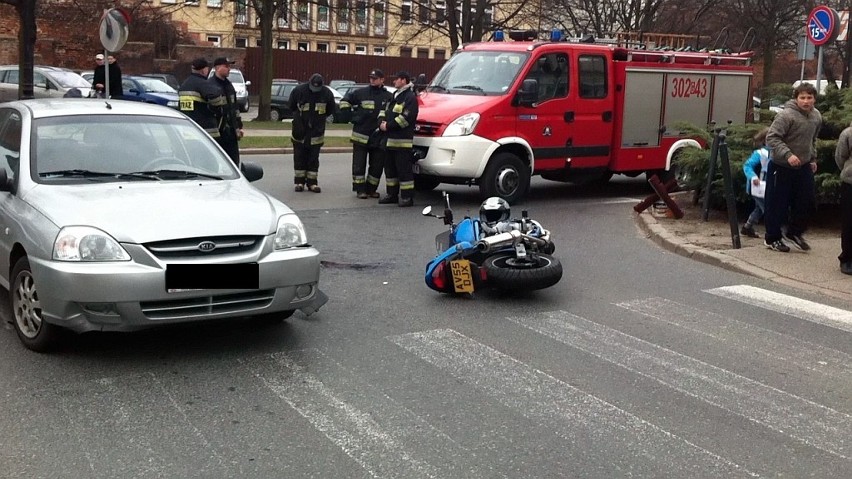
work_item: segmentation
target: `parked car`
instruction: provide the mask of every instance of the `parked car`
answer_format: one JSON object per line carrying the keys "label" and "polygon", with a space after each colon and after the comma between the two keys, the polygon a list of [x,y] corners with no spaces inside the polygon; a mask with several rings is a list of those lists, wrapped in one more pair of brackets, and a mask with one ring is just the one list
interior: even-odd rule
{"label": "parked car", "polygon": [[119,101],[104,109],[102,102],[59,98],[10,102],[0,105],[0,221],[5,231],[0,244],[0,283],[9,288],[12,325],[25,348],[44,352],[56,344],[61,327],[76,331],[129,331],[175,323],[201,322],[214,319],[256,317],[265,322],[280,322],[298,309],[310,315],[328,300],[318,287],[320,269],[319,252],[309,244],[303,224],[292,209],[249,183],[264,176],[261,167],[244,161],[239,170],[217,143],[190,119],[178,111],[157,105]]}
{"label": "parked car", "polygon": [[[292,112],[289,107],[289,101],[291,92],[299,83],[293,80],[285,79],[274,79],[272,85],[270,118],[274,121],[277,121],[288,118],[292,118]],[[327,86],[326,87],[333,93],[337,109],[339,112],[339,102],[343,99],[343,95],[338,91]],[[340,122],[340,115],[335,111],[326,118],[329,123]]]}
{"label": "parked car", "polygon": [[[91,84],[80,75],[69,69],[47,66],[34,66],[33,71],[34,94],[35,98],[57,97],[63,97],[70,89],[75,88],[79,89],[84,97],[88,96],[91,90]],[[19,65],[5,65],[0,67],[0,102],[18,100],[18,87],[20,80]]]}
{"label": "parked car", "polygon": [[[354,84],[338,86],[335,90],[342,94],[344,97],[350,92],[357,89],[369,86],[371,85],[361,83],[359,84]],[[392,93],[396,91],[396,87],[385,85],[385,89]]]}
{"label": "parked car", "polygon": [[174,108],[179,108],[179,96],[176,90],[160,80],[153,78],[142,76],[132,76],[124,75],[122,77],[123,99],[128,100],[159,104]]}
{"label": "parked car", "polygon": [[356,83],[355,81],[351,80],[335,79],[337,80],[331,80],[328,85],[330,88],[335,89],[340,86],[351,85]]}
{"label": "parked car", "polygon": [[141,76],[159,79],[170,86],[177,91],[178,91],[180,87],[180,83],[174,74],[158,73],[141,74]]}
{"label": "parked car", "polygon": [[80,75],[87,81],[91,84],[93,83],[94,74],[94,70],[88,70],[80,72]]}
{"label": "parked car", "polygon": [[[247,112],[250,107],[250,102],[247,87],[251,85],[251,82],[246,80],[244,76],[240,70],[235,68],[231,68],[228,78],[235,88],[238,106],[241,112]],[[214,73],[212,67],[207,78],[211,77]]]}

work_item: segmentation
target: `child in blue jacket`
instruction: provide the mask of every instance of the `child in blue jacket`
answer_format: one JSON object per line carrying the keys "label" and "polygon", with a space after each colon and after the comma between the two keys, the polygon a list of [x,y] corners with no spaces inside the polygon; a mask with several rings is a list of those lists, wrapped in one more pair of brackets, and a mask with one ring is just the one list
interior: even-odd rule
{"label": "child in blue jacket", "polygon": [[[764,128],[757,133],[754,137],[754,144],[758,147],[744,164],[743,168],[746,178],[746,193],[751,194],[752,190],[752,186],[758,187],[765,176],[770,159],[769,154],[769,150],[765,143],[768,131],[768,128]],[[755,203],[755,207],[742,227],[740,233],[753,238],[759,238],[753,227],[762,219],[765,209],[764,197],[753,197]]]}

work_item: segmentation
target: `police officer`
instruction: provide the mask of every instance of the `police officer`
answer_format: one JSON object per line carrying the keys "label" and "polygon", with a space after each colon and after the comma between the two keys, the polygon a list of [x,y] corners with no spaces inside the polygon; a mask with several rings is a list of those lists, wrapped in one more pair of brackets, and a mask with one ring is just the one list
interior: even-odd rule
{"label": "police officer", "polygon": [[324,136],[327,118],[331,114],[335,113],[336,106],[333,94],[328,87],[324,86],[324,78],[319,74],[315,72],[307,83],[296,86],[290,94],[289,107],[293,114],[293,120],[291,134],[294,151],[294,173],[295,191],[300,192],[306,189],[319,194],[322,190],[318,184],[319,152],[324,142]]}
{"label": "police officer", "polygon": [[218,138],[220,135],[216,117],[210,107],[209,102],[220,95],[220,89],[208,82],[209,64],[205,58],[197,58],[191,63],[192,73],[179,88],[179,109],[214,138]]}
{"label": "police officer", "polygon": [[230,65],[235,64],[223,56],[214,60],[213,65],[214,73],[207,81],[218,88],[218,95],[209,101],[217,121],[219,136],[216,140],[227,153],[233,162],[238,166],[240,165],[239,147],[238,143],[243,135],[243,126],[238,107],[235,88],[229,79]]}
{"label": "police officer", "polygon": [[[384,86],[384,73],[378,69],[374,69],[369,73],[370,85],[350,92],[340,101],[340,110],[345,118],[351,112],[351,121],[354,125],[350,140],[353,144],[352,169],[353,191],[357,192],[357,197],[362,199],[373,198],[379,198],[377,191],[384,167],[385,151],[380,147],[379,124],[378,117],[393,96]],[[369,158],[369,171],[367,168]]]}
{"label": "police officer", "polygon": [[390,204],[397,203],[401,207],[408,207],[413,206],[414,184],[412,165],[413,158],[412,153],[415,124],[418,113],[418,104],[409,73],[401,71],[394,75],[393,85],[397,88],[387,106],[380,116],[380,123],[379,128],[383,135],[382,144],[388,153],[385,163],[385,180],[388,194],[379,200],[379,204]]}

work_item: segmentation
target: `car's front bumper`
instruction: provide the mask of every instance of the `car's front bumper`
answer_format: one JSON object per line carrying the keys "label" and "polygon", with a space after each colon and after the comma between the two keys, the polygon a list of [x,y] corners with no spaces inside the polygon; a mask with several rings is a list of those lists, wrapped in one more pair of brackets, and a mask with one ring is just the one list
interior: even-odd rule
{"label": "car's front bumper", "polygon": [[186,290],[170,292],[166,289],[166,263],[151,256],[146,249],[138,245],[123,245],[135,260],[126,262],[96,263],[62,262],[30,258],[44,320],[78,332],[93,331],[130,331],[161,325],[224,318],[241,317],[296,310],[311,314],[326,302],[327,298],[318,288],[320,263],[318,251],[312,246],[268,253],[259,259],[255,257],[229,258],[224,263],[258,262],[258,288],[247,290]]}

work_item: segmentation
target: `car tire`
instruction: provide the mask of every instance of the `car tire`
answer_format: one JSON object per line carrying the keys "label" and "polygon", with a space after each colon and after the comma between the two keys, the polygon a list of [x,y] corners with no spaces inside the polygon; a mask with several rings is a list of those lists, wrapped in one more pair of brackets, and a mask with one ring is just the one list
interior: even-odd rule
{"label": "car tire", "polygon": [[26,348],[38,352],[48,352],[56,346],[59,338],[60,328],[43,320],[35,279],[32,274],[30,264],[27,257],[20,257],[13,267],[9,292],[14,327],[19,339]]}
{"label": "car tire", "polygon": [[279,121],[283,118],[282,117],[281,113],[276,109],[271,109],[270,112],[270,120],[273,121]]}
{"label": "car tire", "polygon": [[239,108],[240,112],[241,112],[245,113],[249,111],[250,107],[250,103],[249,99],[246,99],[246,101],[244,105],[240,105]]}
{"label": "car tire", "polygon": [[529,169],[517,155],[507,152],[499,152],[489,162],[479,182],[480,195],[483,199],[495,196],[502,198],[511,204],[516,203],[526,194],[530,184],[531,176]]}

